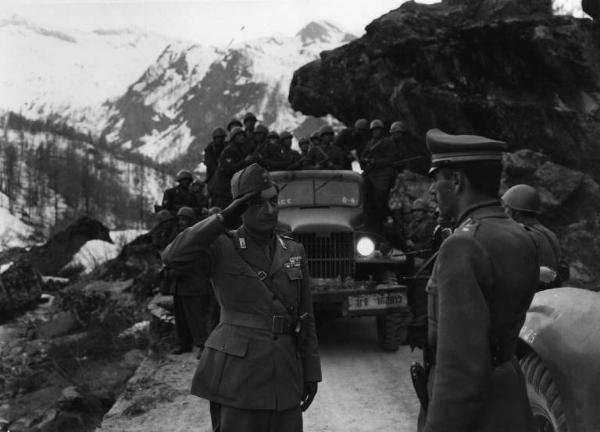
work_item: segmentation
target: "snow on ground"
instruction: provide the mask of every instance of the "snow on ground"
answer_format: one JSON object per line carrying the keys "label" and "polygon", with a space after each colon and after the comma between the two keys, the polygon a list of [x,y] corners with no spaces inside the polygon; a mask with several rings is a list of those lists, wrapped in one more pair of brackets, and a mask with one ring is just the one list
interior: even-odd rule
{"label": "snow on ground", "polygon": [[73,268],[82,267],[84,273],[88,273],[98,266],[107,261],[114,258],[118,255],[120,248],[118,245],[109,243],[101,240],[91,240],[84,244],[81,248],[73,257],[70,263],[68,263],[64,268]]}
{"label": "snow on ground", "polygon": [[5,208],[0,207],[0,250],[7,249],[13,247],[25,247],[29,246],[31,242],[30,239],[33,234],[33,228],[30,226],[24,223],[17,217],[13,215]]}
{"label": "snow on ground", "polygon": [[110,232],[110,236],[116,246],[117,245],[121,249],[125,244],[129,243],[139,236],[146,233],[148,230],[131,229],[127,230],[114,230]]}

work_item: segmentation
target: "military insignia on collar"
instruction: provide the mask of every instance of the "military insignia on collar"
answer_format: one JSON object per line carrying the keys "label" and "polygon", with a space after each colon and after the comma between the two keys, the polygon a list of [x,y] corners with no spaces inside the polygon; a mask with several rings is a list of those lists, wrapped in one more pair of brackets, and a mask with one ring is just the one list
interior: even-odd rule
{"label": "military insignia on collar", "polygon": [[278,239],[282,248],[285,250],[287,250],[287,246],[283,239],[279,236],[277,236]]}
{"label": "military insignia on collar", "polygon": [[245,249],[247,248],[245,238],[241,237],[239,239],[239,245],[241,249]]}

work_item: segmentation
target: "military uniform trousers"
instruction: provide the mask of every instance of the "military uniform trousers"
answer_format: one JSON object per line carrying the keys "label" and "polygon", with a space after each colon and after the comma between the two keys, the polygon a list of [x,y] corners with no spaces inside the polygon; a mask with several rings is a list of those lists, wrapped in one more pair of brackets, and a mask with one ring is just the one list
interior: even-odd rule
{"label": "military uniform trousers", "polygon": [[213,306],[214,301],[209,294],[191,296],[173,295],[173,302],[174,314],[176,331],[180,346],[184,348],[190,348],[193,346],[198,346],[203,347],[208,335],[214,327],[215,306]]}

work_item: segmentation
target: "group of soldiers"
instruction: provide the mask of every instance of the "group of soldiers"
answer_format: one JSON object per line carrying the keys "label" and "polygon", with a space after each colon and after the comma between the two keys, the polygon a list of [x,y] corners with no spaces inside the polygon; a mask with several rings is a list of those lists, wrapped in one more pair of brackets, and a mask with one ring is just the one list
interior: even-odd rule
{"label": "group of soldiers", "polygon": [[303,137],[298,140],[299,151],[292,149],[293,134],[286,131],[279,133],[272,131],[258,121],[254,114],[246,113],[241,121],[234,119],[230,121],[226,128],[216,128],[212,133],[212,140],[205,149],[203,158],[206,169],[206,180],[209,199],[212,206],[224,208],[232,201],[230,182],[234,173],[256,162],[268,171],[318,169],[337,170],[352,169],[352,162],[358,162],[362,168],[365,184],[366,208],[369,226],[375,231],[382,232],[382,221],[387,214],[387,196],[394,182],[396,171],[407,164],[405,136],[406,128],[402,122],[396,121],[387,129],[382,121],[377,119],[370,122],[366,119],[358,119],[352,127],[346,128],[336,134],[331,126],[325,125],[307,137]]}
{"label": "group of soldiers", "polygon": [[[378,199],[387,207],[388,178],[403,159],[401,134],[385,136],[382,123],[361,121],[334,139],[333,131],[324,126],[312,146],[301,139],[301,153],[278,166],[275,149],[283,156],[290,154],[291,136],[283,133],[274,141],[261,142],[271,134],[247,113],[242,126],[230,125],[228,137],[217,131],[205,154],[209,193],[194,191],[191,172],[177,173],[178,186],[165,193],[161,213],[167,220],[178,219],[178,228],[161,241],[169,291],[173,296],[181,352],[189,351],[194,344],[200,346],[198,367],[192,383],[192,393],[209,400],[213,431],[302,431],[302,411],[307,410],[316,394],[321,374],[306,255],[301,244],[275,232],[278,212],[278,190],[269,177],[269,169],[345,169],[350,160],[338,141],[363,134],[365,141],[353,140],[345,148],[357,154],[364,171],[367,198]],[[423,385],[416,389],[422,406],[418,429],[427,432],[458,430],[497,431],[529,431],[532,420],[522,375],[514,356],[518,334],[534,292],[539,289],[540,265],[553,269],[557,280],[568,278],[555,235],[539,223],[540,203],[535,188],[517,184],[498,199],[504,142],[474,135],[450,135],[436,129],[428,132],[425,140],[431,153],[431,203],[421,198],[413,202],[408,225],[386,208],[378,222],[385,236],[401,236],[407,250],[423,251],[422,261],[432,262],[431,275],[423,295],[427,304],[427,335],[423,344],[424,364],[419,372]],[[437,208],[437,222],[433,216],[432,206]]]}

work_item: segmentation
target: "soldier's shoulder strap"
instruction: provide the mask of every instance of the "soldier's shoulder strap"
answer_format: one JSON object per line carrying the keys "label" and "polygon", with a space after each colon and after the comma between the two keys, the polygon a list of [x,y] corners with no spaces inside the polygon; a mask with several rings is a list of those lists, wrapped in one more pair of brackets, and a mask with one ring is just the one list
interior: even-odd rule
{"label": "soldier's shoulder strap", "polygon": [[480,225],[480,221],[472,218],[468,218],[464,221],[455,229],[454,234],[471,236],[475,235]]}

